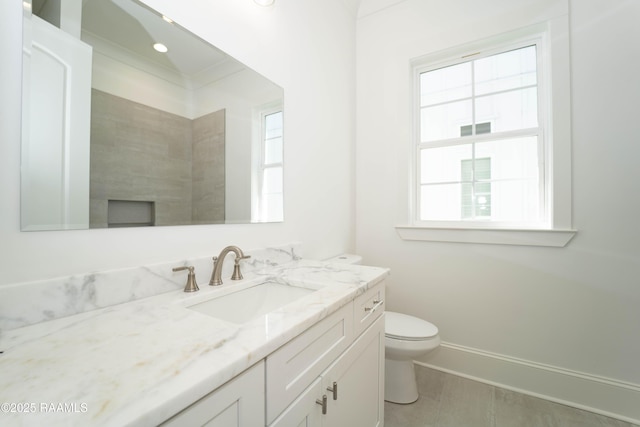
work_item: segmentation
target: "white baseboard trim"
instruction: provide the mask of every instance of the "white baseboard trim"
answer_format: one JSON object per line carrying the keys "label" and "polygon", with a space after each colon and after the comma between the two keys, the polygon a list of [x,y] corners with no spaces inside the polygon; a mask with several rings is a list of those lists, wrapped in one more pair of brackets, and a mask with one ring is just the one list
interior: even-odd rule
{"label": "white baseboard trim", "polygon": [[449,343],[443,342],[440,347],[414,363],[420,365],[514,391],[526,394],[640,425],[640,385],[507,356]]}

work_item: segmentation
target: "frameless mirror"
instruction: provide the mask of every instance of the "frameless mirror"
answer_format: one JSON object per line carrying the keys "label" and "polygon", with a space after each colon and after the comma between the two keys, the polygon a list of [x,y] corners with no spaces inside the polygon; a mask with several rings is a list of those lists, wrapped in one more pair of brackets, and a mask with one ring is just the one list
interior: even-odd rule
{"label": "frameless mirror", "polygon": [[59,0],[33,0],[25,3],[23,64],[23,130],[21,160],[21,230],[54,230],[138,226],[268,222],[283,221],[283,89],[211,45],[135,0],[86,0],[75,2]]}

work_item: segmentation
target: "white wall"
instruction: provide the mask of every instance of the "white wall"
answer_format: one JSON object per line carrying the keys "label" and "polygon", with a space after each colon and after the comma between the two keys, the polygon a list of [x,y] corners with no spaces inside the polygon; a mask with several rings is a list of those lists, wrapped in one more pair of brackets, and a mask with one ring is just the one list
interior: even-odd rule
{"label": "white wall", "polygon": [[[363,0],[357,31],[356,249],[368,264],[391,267],[387,293],[388,307],[428,319],[439,326],[444,347],[420,362],[461,373],[635,420],[640,419],[640,339],[640,243],[639,211],[640,145],[636,127],[640,94],[640,3],[636,0],[544,0],[509,0],[473,1],[405,0],[372,14],[377,0]],[[411,83],[409,59],[565,14],[570,13],[572,61],[573,225],[579,232],[566,248],[556,248],[402,241],[393,226],[406,224],[411,134]]]}
{"label": "white wall", "polygon": [[302,255],[311,258],[327,257],[353,248],[352,145],[354,130],[355,19],[341,1],[280,0],[271,8],[260,8],[251,0],[221,0],[213,2],[149,0],[150,5],[164,8],[181,25],[195,30],[198,34],[284,88],[285,98],[285,222],[281,224],[225,225],[49,232],[19,232],[19,215],[21,38],[21,0],[0,1],[0,56],[4,59],[0,71],[0,232],[0,285],[107,269],[121,268],[216,254],[227,244],[236,244],[246,249],[298,241],[303,243]]}

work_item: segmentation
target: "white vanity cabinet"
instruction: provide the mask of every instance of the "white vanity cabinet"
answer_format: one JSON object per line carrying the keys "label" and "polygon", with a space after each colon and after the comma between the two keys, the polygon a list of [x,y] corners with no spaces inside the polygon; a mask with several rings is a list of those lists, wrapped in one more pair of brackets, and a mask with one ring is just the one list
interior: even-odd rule
{"label": "white vanity cabinet", "polygon": [[160,425],[164,427],[204,426],[213,427],[256,427],[265,425],[264,416],[265,397],[264,392],[264,361],[261,361],[227,383],[210,393]]}
{"label": "white vanity cabinet", "polygon": [[[267,375],[267,423],[270,427],[323,426],[375,427],[383,425],[384,361],[384,319],[382,306],[384,301],[384,285],[380,284],[359,297],[354,301],[299,336],[267,357],[266,371]],[[326,357],[335,355],[335,349],[345,347],[336,357]]]}
{"label": "white vanity cabinet", "polygon": [[384,409],[384,283],[379,283],[349,303],[297,336],[269,355],[262,361],[169,419],[161,426],[183,426],[200,425],[224,427],[315,427],[379,427],[383,425]]}

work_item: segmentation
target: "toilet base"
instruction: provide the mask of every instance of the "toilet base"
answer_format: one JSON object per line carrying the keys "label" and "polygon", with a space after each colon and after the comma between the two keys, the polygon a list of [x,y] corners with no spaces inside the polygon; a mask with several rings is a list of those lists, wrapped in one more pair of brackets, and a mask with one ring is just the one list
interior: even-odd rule
{"label": "toilet base", "polygon": [[385,359],[385,395],[384,399],[389,402],[403,404],[409,404],[418,400],[418,392],[414,365],[412,360],[399,360]]}

